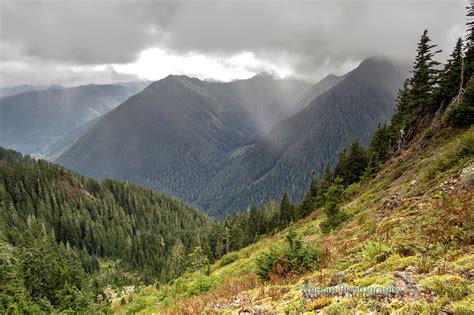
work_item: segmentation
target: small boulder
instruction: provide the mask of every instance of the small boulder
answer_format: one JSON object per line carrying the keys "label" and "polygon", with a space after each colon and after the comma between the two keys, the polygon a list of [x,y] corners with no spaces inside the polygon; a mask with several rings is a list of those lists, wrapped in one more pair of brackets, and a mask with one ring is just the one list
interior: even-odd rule
{"label": "small boulder", "polygon": [[331,286],[335,286],[341,283],[345,275],[345,273],[341,271],[339,271],[332,277],[328,285]]}

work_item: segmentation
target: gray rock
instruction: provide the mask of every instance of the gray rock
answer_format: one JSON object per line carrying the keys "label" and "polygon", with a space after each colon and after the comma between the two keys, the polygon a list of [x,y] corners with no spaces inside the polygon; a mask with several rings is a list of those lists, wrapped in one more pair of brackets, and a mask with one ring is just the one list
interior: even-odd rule
{"label": "gray rock", "polygon": [[333,276],[329,283],[329,286],[335,286],[341,283],[345,275],[345,273],[341,271],[339,271]]}

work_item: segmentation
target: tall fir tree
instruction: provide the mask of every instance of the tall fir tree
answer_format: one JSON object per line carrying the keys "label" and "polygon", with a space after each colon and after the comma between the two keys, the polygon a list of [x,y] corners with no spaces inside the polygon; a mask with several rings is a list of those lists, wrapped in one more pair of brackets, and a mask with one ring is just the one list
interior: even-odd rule
{"label": "tall fir tree", "polygon": [[392,140],[389,126],[385,123],[379,124],[377,129],[372,138],[368,149],[368,153],[371,157],[371,160],[374,159],[379,162],[383,163],[388,160],[391,154],[391,148]]}
{"label": "tall fir tree", "polygon": [[391,139],[399,140],[400,134],[406,127],[410,124],[415,112],[415,108],[411,99],[411,78],[407,78],[403,83],[402,88],[398,92],[396,100],[395,113],[391,118],[390,131]]}
{"label": "tall fir tree", "polygon": [[339,177],[343,179],[349,178],[348,177],[348,176],[350,165],[350,156],[349,151],[347,148],[343,148],[339,155],[337,164],[336,165],[334,172],[334,177]]}
{"label": "tall fir tree", "polygon": [[364,172],[368,162],[367,154],[365,150],[357,139],[352,142],[350,149],[344,149],[341,153],[335,171],[335,177],[340,177],[344,186],[347,186],[358,181]]}
{"label": "tall fir tree", "polygon": [[433,57],[442,50],[434,50],[437,45],[432,45],[426,29],[423,33],[417,46],[417,52],[412,71],[412,76],[404,81],[403,86],[400,90],[397,96],[395,113],[391,119],[391,138],[398,143],[398,149],[401,149],[409,139],[407,139],[406,131],[414,122],[419,114],[435,113],[439,106],[436,102],[434,96],[439,77],[439,71],[437,67],[440,63],[432,59]]}
{"label": "tall fir tree", "polygon": [[173,279],[179,276],[183,273],[186,268],[186,257],[185,248],[180,239],[176,240],[172,248],[171,249],[170,262],[169,260],[170,265],[170,269],[171,277],[169,278]]}
{"label": "tall fir tree", "polygon": [[290,200],[288,193],[285,192],[283,195],[280,206],[280,228],[284,228],[290,224],[290,223],[294,218],[294,207]]}
{"label": "tall fir tree", "polygon": [[432,41],[428,35],[428,30],[425,30],[422,35],[417,47],[417,54],[412,72],[413,76],[410,81],[411,87],[411,102],[413,102],[413,106],[419,111],[426,112],[433,112],[437,109],[436,104],[433,104],[433,92],[438,79],[438,71],[436,68],[440,63],[432,59],[438,53],[442,50],[433,50],[438,46],[429,43]]}
{"label": "tall fir tree", "polygon": [[444,106],[447,106],[447,102],[451,101],[452,98],[458,94],[460,88],[462,77],[464,76],[463,71],[463,43],[462,38],[458,38],[454,49],[446,63],[444,68],[440,75],[439,82],[439,86],[436,92],[435,102],[442,103],[440,102],[445,102]]}
{"label": "tall fir tree", "polygon": [[326,165],[324,173],[322,178],[318,186],[318,195],[316,199],[316,206],[318,207],[323,206],[325,202],[326,194],[333,181],[334,174],[329,166],[330,165]]}
{"label": "tall fir tree", "polygon": [[318,193],[318,188],[319,184],[317,175],[315,171],[312,171],[311,174],[311,180],[309,188],[309,193],[310,191],[311,199],[312,197],[314,202],[315,201],[317,197]]}
{"label": "tall fir tree", "polygon": [[474,4],[471,0],[471,5],[467,7],[467,15],[466,13],[467,20],[466,24],[467,28],[466,44],[465,63],[465,72],[466,76],[465,81],[466,83],[474,73]]}
{"label": "tall fir tree", "polygon": [[474,124],[474,80],[470,80],[470,81],[459,103],[454,106],[448,113],[448,121],[454,125],[460,127],[468,127]]}
{"label": "tall fir tree", "polygon": [[319,184],[316,172],[313,171],[311,174],[311,180],[308,191],[306,193],[302,201],[299,206],[297,216],[298,218],[302,218],[305,217],[311,213],[315,207],[316,203],[316,199],[318,195]]}

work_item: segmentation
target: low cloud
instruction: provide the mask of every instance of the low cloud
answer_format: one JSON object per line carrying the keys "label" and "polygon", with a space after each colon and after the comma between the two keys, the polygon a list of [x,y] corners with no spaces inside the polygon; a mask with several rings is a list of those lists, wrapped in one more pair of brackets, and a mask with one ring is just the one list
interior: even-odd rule
{"label": "low cloud", "polygon": [[[2,82],[30,82],[41,78],[49,82],[59,79],[77,82],[99,76],[101,81],[107,77],[121,79],[121,76],[151,76],[131,70],[143,68],[144,53],[152,51],[166,51],[167,56],[150,62],[150,67],[165,68],[169,56],[186,60],[211,59],[222,68],[210,73],[208,77],[222,80],[231,77],[243,77],[261,70],[275,69],[291,76],[315,81],[330,72],[343,72],[366,57],[377,54],[404,60],[413,60],[416,44],[424,29],[428,28],[434,43],[444,50],[441,59],[446,58],[457,39],[464,31],[465,0],[417,0],[372,0],[358,1],[324,0],[311,2],[305,1],[190,1],[162,2],[140,1],[0,1],[0,73]],[[184,74],[205,76],[206,62],[200,67],[184,63],[179,70]],[[243,63],[232,65],[232,59],[250,54],[259,64]],[[34,71],[50,70],[31,76]],[[72,71],[74,67],[84,71]]]}

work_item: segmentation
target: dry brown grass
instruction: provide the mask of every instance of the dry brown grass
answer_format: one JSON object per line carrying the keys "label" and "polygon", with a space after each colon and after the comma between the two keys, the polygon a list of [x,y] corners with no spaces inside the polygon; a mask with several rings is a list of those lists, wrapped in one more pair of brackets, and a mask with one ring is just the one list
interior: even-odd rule
{"label": "dry brown grass", "polygon": [[[224,308],[231,303],[234,297],[245,291],[255,289],[258,284],[258,279],[256,275],[251,273],[249,273],[239,279],[233,278],[227,280],[214,290],[198,296],[183,298],[177,302],[177,304],[170,309],[164,310],[162,314],[179,315],[188,315],[205,313],[206,314],[215,314],[219,313],[219,309]],[[250,302],[245,300],[245,296],[241,294],[241,303]]]}

